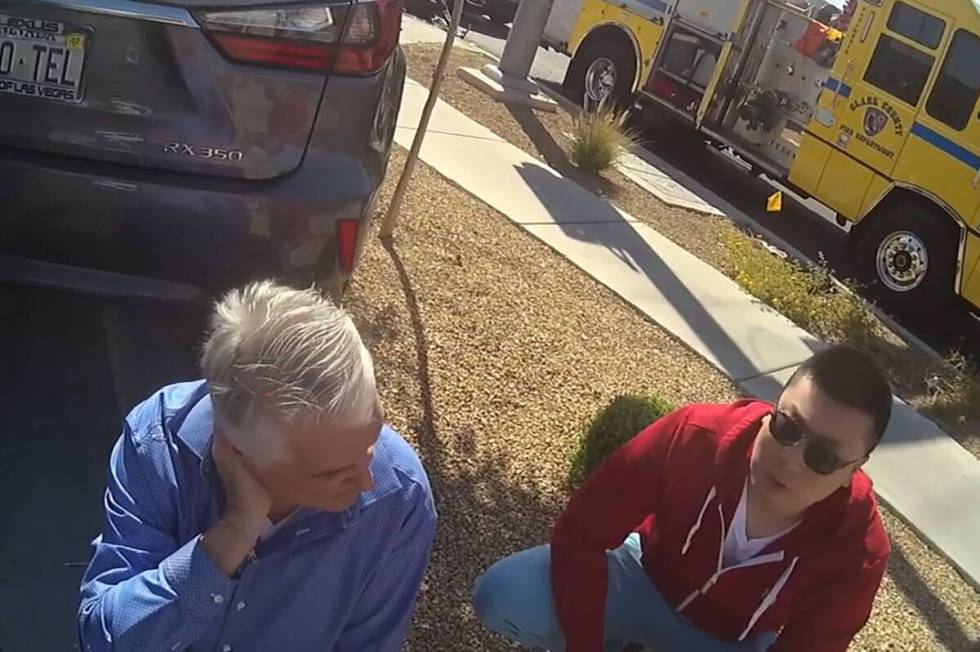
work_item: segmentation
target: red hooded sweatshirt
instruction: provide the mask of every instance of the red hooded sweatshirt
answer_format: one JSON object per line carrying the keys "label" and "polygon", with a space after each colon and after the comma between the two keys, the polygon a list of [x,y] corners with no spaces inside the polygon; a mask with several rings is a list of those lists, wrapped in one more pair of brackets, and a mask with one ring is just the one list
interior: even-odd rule
{"label": "red hooded sweatshirt", "polygon": [[596,652],[603,649],[604,609],[607,586],[606,550],[617,548],[634,531],[641,535],[644,570],[667,602],[693,625],[720,640],[733,642],[765,632],[780,633],[770,652],[843,652],[866,622],[887,565],[890,545],[879,515],[870,479],[862,472],[854,474],[851,484],[808,509],[797,527],[759,552],[755,557],[729,569],[721,570],[723,544],[747,479],[750,455],[762,420],[773,409],[766,402],[744,401],[729,405],[690,405],[657,421],[606,460],[573,497],[556,525],[552,540],[552,584],[557,613],[570,652]]}

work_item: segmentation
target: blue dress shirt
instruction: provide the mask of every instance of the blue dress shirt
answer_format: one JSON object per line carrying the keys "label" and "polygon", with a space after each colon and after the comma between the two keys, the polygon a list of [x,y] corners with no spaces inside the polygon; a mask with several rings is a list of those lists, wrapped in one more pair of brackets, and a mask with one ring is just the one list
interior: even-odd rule
{"label": "blue dress shirt", "polygon": [[93,652],[138,650],[142,652],[211,651],[399,651],[427,565],[437,518],[427,477],[413,449],[387,425],[380,433],[371,467],[375,486],[342,514],[302,508],[268,539],[261,541],[236,577],[228,578],[203,550],[199,537],[220,517],[224,493],[210,454],[213,418],[206,384],[201,381],[166,387],[133,410],[111,455],[103,532],[93,543],[93,557],[82,581],[78,625],[82,649]]}

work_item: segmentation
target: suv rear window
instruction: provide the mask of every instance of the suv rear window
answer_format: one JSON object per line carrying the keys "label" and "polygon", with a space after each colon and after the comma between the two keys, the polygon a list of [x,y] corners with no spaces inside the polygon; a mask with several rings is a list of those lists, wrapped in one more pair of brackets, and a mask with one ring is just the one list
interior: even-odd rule
{"label": "suv rear window", "polygon": [[933,49],[937,48],[941,42],[946,23],[938,18],[902,2],[896,2],[888,21],[887,26],[889,30],[912,40],[926,47]]}
{"label": "suv rear window", "polygon": [[954,36],[948,53],[927,104],[927,110],[931,116],[957,130],[963,130],[969,123],[973,116],[980,93],[980,38],[973,34],[964,30],[959,30]]}
{"label": "suv rear window", "polygon": [[884,33],[880,39],[865,75],[865,81],[913,106],[917,105],[927,81],[935,59],[931,56]]}

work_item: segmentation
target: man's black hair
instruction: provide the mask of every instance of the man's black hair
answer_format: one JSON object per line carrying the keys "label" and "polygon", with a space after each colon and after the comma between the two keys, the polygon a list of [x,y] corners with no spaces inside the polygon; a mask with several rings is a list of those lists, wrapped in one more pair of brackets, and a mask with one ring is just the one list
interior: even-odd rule
{"label": "man's black hair", "polygon": [[874,356],[863,350],[850,345],[835,345],[818,352],[799,367],[786,386],[792,386],[798,379],[809,378],[826,395],[835,401],[869,415],[873,419],[872,450],[879,444],[888,424],[892,409],[892,388],[886,373]]}

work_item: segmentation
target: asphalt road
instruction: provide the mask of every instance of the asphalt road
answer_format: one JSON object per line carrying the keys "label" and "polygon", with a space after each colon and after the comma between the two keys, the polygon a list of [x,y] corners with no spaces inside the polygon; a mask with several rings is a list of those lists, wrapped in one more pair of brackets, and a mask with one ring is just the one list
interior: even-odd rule
{"label": "asphalt road", "polygon": [[90,555],[89,544],[102,526],[102,502],[109,451],[122,430],[123,416],[131,406],[165,384],[195,377],[194,349],[204,327],[200,311],[181,306],[100,300],[33,289],[0,286],[0,317],[4,333],[0,340],[0,411],[3,415],[3,430],[0,439],[0,492],[4,525],[0,540],[0,650],[7,652],[59,651],[76,649],[74,622],[80,578]]}
{"label": "asphalt road", "polygon": [[[464,15],[461,25],[467,30],[465,40],[498,57],[502,55],[509,31],[506,27],[502,27],[491,24],[487,19],[479,16]],[[545,48],[539,48],[533,64],[531,74],[537,80],[558,84],[562,82],[570,58],[561,53]]]}

